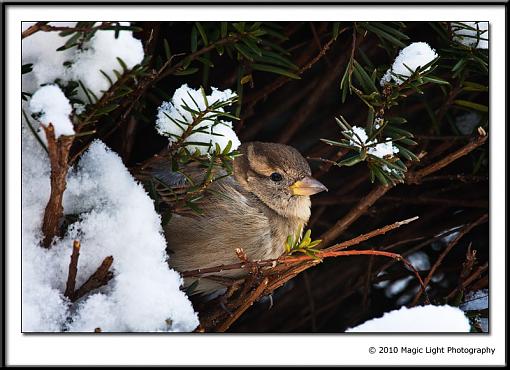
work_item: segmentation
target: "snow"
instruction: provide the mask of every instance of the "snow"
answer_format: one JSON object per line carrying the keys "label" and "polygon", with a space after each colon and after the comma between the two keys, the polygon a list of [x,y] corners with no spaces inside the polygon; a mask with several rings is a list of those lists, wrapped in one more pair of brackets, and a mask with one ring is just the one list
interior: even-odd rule
{"label": "snow", "polygon": [[[206,96],[207,105],[200,89],[194,89],[185,84],[175,91],[171,101],[162,103],[158,110],[156,125],[157,130],[161,135],[169,137],[169,141],[174,143],[177,139],[173,134],[180,137],[193,121],[192,114],[183,107],[185,105],[194,110],[204,112],[207,108],[207,106],[219,101],[223,102],[235,97],[237,95],[229,89],[222,91],[213,87],[211,94]],[[192,151],[198,150],[202,154],[206,154],[215,149],[215,144],[219,145],[221,149],[225,148],[230,140],[232,143],[232,149],[236,149],[240,146],[240,141],[235,133],[231,122],[222,120],[217,122],[211,117],[215,114],[211,112],[205,114],[204,119],[193,128],[201,131],[195,132],[187,137],[184,142],[190,142],[185,146]],[[208,145],[200,145],[192,144],[197,142],[206,144]],[[172,119],[180,122],[177,125]],[[218,111],[224,111],[222,107]]]}
{"label": "snow", "polygon": [[[140,40],[136,39],[132,36],[132,31],[124,30],[120,31],[116,40],[114,31],[103,30],[95,33],[91,40],[85,43],[83,51],[77,51],[73,59],[73,63],[69,71],[70,80],[80,81],[97,96],[100,97],[111,86],[106,77],[100,72],[101,70],[107,74],[114,83],[118,79],[112,70],[116,70],[122,73],[122,68],[117,59],[121,58],[129,69],[142,62],[144,55],[143,45]],[[130,22],[121,22],[121,25],[128,26]]]}
{"label": "snow", "polygon": [[[155,211],[153,202],[141,185],[134,180],[118,156],[99,141],[93,142],[75,167],[69,171],[63,202],[64,214],[69,220],[76,219],[67,229],[63,236],[54,238],[51,249],[43,248],[41,226],[45,208],[50,192],[50,169],[47,154],[29,129],[22,122],[22,328],[23,332],[93,331],[97,328],[112,332],[139,331],[192,331],[198,324],[197,315],[181,287],[183,281],[179,274],[168,267],[165,240],[162,229],[160,216]],[[121,57],[129,69],[143,60],[142,42],[133,38],[131,31],[120,31],[118,39],[114,38],[114,31],[99,31],[79,50],[75,47],[62,51],[56,51],[69,37],[60,37],[58,32],[37,32],[22,41],[23,64],[33,64],[31,72],[23,75],[22,90],[32,94],[28,102],[23,102],[23,109],[35,114],[42,125],[53,124],[57,136],[74,134],[70,114],[83,112],[88,102],[71,104],[59,86],[65,86],[67,82],[78,79],[99,98],[109,86],[100,69],[116,80],[113,69],[122,70],[117,58]],[[77,289],[94,273],[106,256],[113,256],[113,278],[104,286],[91,292],[76,302],[71,302],[63,295],[67,279],[70,257],[74,240],[79,240],[81,244],[76,283]],[[215,99],[225,99],[229,92],[213,91]],[[54,22],[50,25],[73,27],[75,23]],[[34,23],[23,23],[21,28],[25,29]]]}
{"label": "snow", "polygon": [[32,96],[29,102],[29,107],[31,112],[40,114],[38,121],[47,127],[51,123],[55,130],[55,137],[57,138],[62,135],[73,135],[75,134],[70,117],[72,110],[71,104],[59,87],[55,85],[45,85],[37,90]]}
{"label": "snow", "polygon": [[472,291],[467,293],[464,299],[464,301],[460,306],[461,309],[465,311],[480,310],[487,309],[489,305],[489,296],[488,289],[480,289],[482,290]]}
{"label": "snow", "polygon": [[367,153],[382,159],[386,156],[391,156],[394,154],[399,152],[399,149],[394,145],[390,138],[386,138],[386,142],[377,143],[377,140],[368,141],[368,136],[364,128],[356,126],[352,126],[352,130],[350,133],[352,137],[349,144],[359,148],[363,146],[368,147]]}
{"label": "snow", "polygon": [[[166,245],[160,222],[152,201],[141,186],[131,176],[118,156],[99,141],[93,143],[75,168],[69,173],[67,189],[64,194],[64,213],[79,215],[78,221],[71,225],[62,239],[56,239],[50,250],[40,247],[42,218],[49,193],[49,168],[46,155],[31,133],[24,127],[23,134],[22,212],[23,304],[22,331],[92,331],[98,327],[103,331],[192,331],[198,324],[198,318],[185,294],[179,289],[183,279],[167,266]],[[81,244],[76,287],[80,286],[97,268],[104,258],[111,255],[114,259],[112,269],[114,276],[105,287],[92,292],[73,305],[63,296],[72,246],[74,239],[80,240]]]}
{"label": "snow", "polygon": [[[23,92],[34,92],[41,84],[52,83],[57,79],[63,79],[66,70],[63,64],[67,61],[71,61],[75,52],[74,48],[58,51],[55,50],[64,45],[71,36],[60,37],[58,32],[37,32],[32,35],[22,40],[22,64],[33,64],[32,72],[22,75]],[[74,27],[77,22],[50,22],[49,25],[53,26],[70,27]],[[22,22],[22,30],[24,30],[37,22]]]}
{"label": "snow", "polygon": [[400,85],[410,77],[412,73],[416,71],[419,67],[423,67],[438,57],[437,53],[425,42],[415,42],[400,51],[399,55],[396,58],[391,68],[386,71],[380,82],[381,86],[383,86],[393,80],[396,84]]}
{"label": "snow", "polygon": [[[22,81],[23,91],[31,93],[37,89],[41,84],[54,83],[57,79],[62,83],[79,80],[99,98],[109,86],[108,79],[99,71],[102,70],[115,82],[117,78],[113,71],[115,69],[122,73],[122,69],[116,57],[120,57],[124,61],[129,69],[142,62],[144,55],[143,46],[140,40],[133,38],[132,31],[121,30],[117,39],[115,39],[113,30],[98,30],[92,38],[83,44],[83,51],[74,47],[61,51],[56,51],[59,47],[63,46],[72,35],[61,37],[58,32],[38,32],[22,40],[22,64],[33,64],[32,72],[25,74]],[[65,27],[74,27],[76,22],[50,22],[49,25]],[[89,103],[84,92],[80,90],[79,98],[85,103]],[[22,28],[25,29],[34,23],[23,22]],[[130,22],[119,22],[125,26]],[[70,66],[65,66],[66,61]]]}
{"label": "snow", "polygon": [[383,158],[387,156],[391,156],[395,153],[399,153],[399,149],[395,146],[393,144],[391,140],[391,138],[386,138],[386,142],[376,144],[375,146],[371,147],[368,149],[368,153],[379,158]]}
{"label": "snow", "polygon": [[465,316],[463,311],[455,307],[445,305],[439,306],[428,305],[426,306],[419,306],[410,308],[402,307],[400,309],[385,313],[382,317],[369,320],[362,324],[353,328],[346,330],[346,332],[470,332],[470,326],[468,318]]}
{"label": "snow", "polygon": [[466,46],[471,47],[483,49],[488,49],[489,46],[488,41],[488,32],[489,22],[458,22],[452,24],[452,30],[454,34],[454,40]]}

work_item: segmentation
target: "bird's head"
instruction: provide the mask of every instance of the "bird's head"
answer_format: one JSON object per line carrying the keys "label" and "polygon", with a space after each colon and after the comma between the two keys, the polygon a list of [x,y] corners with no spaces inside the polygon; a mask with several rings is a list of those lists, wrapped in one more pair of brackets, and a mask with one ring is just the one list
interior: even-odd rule
{"label": "bird's head", "polygon": [[285,217],[298,218],[307,222],[310,216],[310,200],[309,196],[328,189],[317,180],[311,177],[310,166],[302,155],[294,148],[283,144],[256,142],[248,142],[241,145],[239,149],[242,155],[234,159],[234,176],[244,189],[252,193],[271,209]]}

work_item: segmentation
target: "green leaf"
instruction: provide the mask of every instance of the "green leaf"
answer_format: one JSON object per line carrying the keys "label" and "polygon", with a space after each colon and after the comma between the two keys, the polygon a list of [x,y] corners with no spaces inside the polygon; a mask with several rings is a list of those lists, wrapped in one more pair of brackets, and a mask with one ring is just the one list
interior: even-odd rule
{"label": "green leaf", "polygon": [[199,32],[203,42],[204,42],[204,46],[208,46],[209,43],[208,40],[207,36],[204,29],[203,28],[200,22],[195,22],[195,25],[198,31]]}
{"label": "green leaf", "polygon": [[108,81],[111,87],[114,84],[112,79],[109,77],[107,73],[106,73],[102,70],[100,70],[100,72]]}
{"label": "green leaf", "polygon": [[371,25],[367,22],[363,22],[362,27],[369,31],[374,33],[375,34],[380,38],[388,40],[389,42],[402,48],[405,48],[406,46],[407,45],[392,35],[382,30]]}
{"label": "green leaf", "polygon": [[383,185],[388,186],[389,184],[387,177],[383,174],[382,170],[376,167],[373,167],[372,169],[374,173],[377,178]]}
{"label": "green leaf", "polygon": [[422,78],[424,82],[428,82],[443,85],[449,85],[451,84],[447,81],[441,79],[437,77],[435,77],[423,76]]}
{"label": "green leaf", "polygon": [[166,58],[168,61],[171,57],[171,52],[169,44],[166,38],[164,38],[163,41],[164,49]]}
{"label": "green leaf", "polygon": [[373,26],[382,30],[388,33],[389,34],[391,34],[399,39],[407,40],[411,39],[409,37],[400,31],[389,26],[384,23],[380,22],[375,22],[371,24],[373,25]]}
{"label": "green leaf", "polygon": [[184,70],[177,70],[172,74],[179,76],[190,75],[195,73],[200,69],[195,67],[191,67]]}
{"label": "green leaf", "polygon": [[463,90],[466,91],[471,91],[486,92],[489,90],[488,86],[487,86],[473,82],[465,81],[463,83]]}
{"label": "green leaf", "polygon": [[198,39],[197,29],[196,27],[192,27],[191,34],[191,52],[195,52],[197,51]]}
{"label": "green leaf", "polygon": [[227,36],[228,24],[227,22],[221,22],[221,28],[220,35],[221,33],[221,38],[225,38]]}
{"label": "green leaf", "polygon": [[336,40],[339,34],[340,26],[340,22],[333,22],[333,39],[335,39]]}
{"label": "green leaf", "polygon": [[355,60],[353,60],[354,64],[354,71],[359,73],[355,74],[362,80],[359,81],[362,85],[366,93],[377,92],[378,92],[377,88],[374,83],[373,81],[360,64]]}
{"label": "green leaf", "polygon": [[269,65],[259,64],[255,63],[250,66],[255,70],[269,72],[285,76],[294,79],[301,79],[301,77],[291,72],[281,68]]}
{"label": "green leaf", "polygon": [[470,109],[479,111],[484,113],[488,112],[488,107],[484,105],[472,102],[465,100],[460,100],[458,99],[453,101],[455,105]]}
{"label": "green leaf", "polygon": [[121,66],[124,72],[128,71],[129,69],[126,64],[120,57],[116,57],[116,58]]}
{"label": "green leaf", "polygon": [[362,159],[361,155],[356,155],[336,163],[337,166],[352,166],[362,161]]}
{"label": "green leaf", "polygon": [[251,54],[250,49],[241,44],[234,44],[234,47],[242,56],[250,61],[253,61],[254,59],[254,58]]}

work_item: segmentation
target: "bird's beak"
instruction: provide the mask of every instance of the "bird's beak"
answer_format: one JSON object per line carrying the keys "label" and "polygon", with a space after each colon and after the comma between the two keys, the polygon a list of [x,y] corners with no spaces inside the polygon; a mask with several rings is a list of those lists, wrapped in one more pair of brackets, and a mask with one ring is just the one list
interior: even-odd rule
{"label": "bird's beak", "polygon": [[311,177],[307,176],[301,180],[296,181],[295,183],[290,186],[293,195],[298,195],[307,196],[319,193],[320,192],[328,190],[322,183],[315,179]]}

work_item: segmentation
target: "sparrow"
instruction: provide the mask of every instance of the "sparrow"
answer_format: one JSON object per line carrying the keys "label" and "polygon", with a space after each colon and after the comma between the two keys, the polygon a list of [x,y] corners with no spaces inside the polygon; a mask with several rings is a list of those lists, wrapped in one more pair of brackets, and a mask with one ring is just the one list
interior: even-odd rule
{"label": "sparrow", "polygon": [[[311,211],[311,195],[327,190],[323,184],[311,176],[311,169],[304,157],[294,148],[283,144],[260,142],[248,142],[240,145],[238,149],[240,155],[233,159],[232,174],[211,182],[206,195],[199,202],[200,214],[175,212],[164,226],[164,232],[167,241],[170,267],[181,272],[240,262],[235,252],[237,248],[242,248],[249,260],[259,260],[276,258],[284,254],[284,245],[289,235],[295,235],[303,230],[310,217]],[[178,172],[172,172],[168,159],[152,162],[149,169],[144,168],[144,173],[155,177],[165,185],[160,190],[161,197],[169,199],[190,180],[200,181],[203,177],[204,168],[194,165],[186,165]],[[196,283],[197,278],[184,278],[184,287],[195,286],[190,295],[198,294],[206,295],[224,288],[222,283],[203,275]],[[239,278],[247,273],[242,270],[219,271],[213,275],[231,278]]]}

